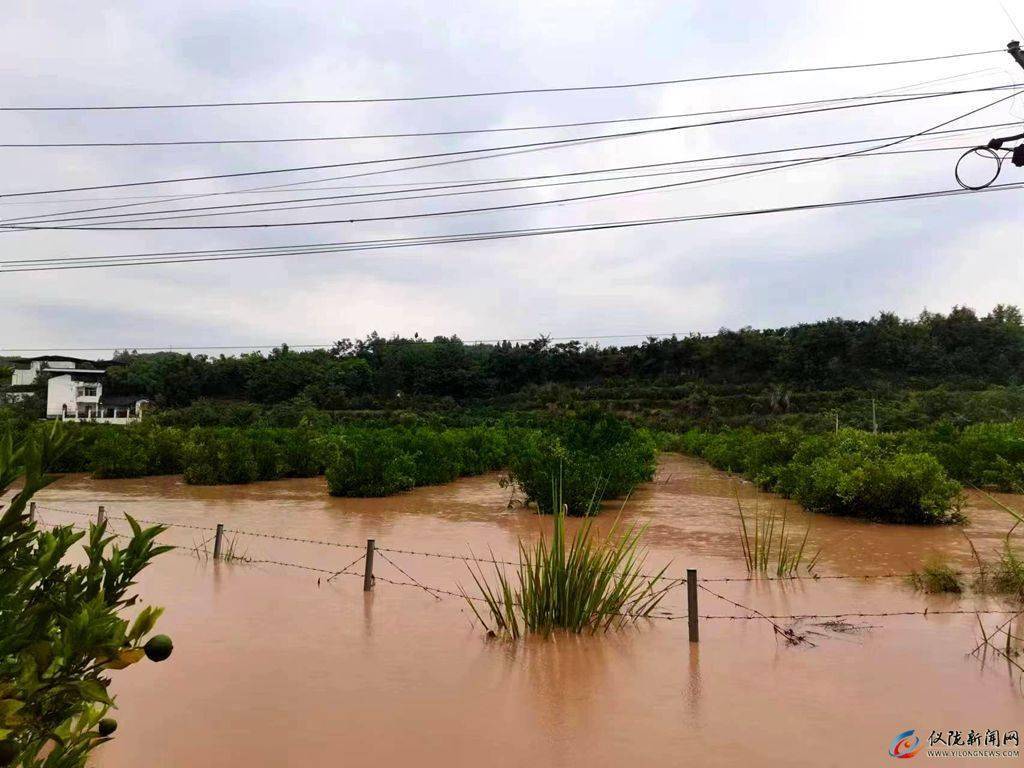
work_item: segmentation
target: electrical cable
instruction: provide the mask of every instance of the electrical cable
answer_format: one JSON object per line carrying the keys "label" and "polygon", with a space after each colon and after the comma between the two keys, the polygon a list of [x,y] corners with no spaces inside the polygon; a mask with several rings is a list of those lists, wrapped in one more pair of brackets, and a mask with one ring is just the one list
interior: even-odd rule
{"label": "electrical cable", "polygon": [[[0,143],[0,148],[13,149],[44,148],[93,148],[164,147],[328,142],[404,138],[416,138],[548,130],[698,117],[752,111],[783,109],[814,105],[853,101],[880,100],[893,97],[879,94],[871,94],[742,107],[664,115],[640,116],[583,121],[507,127],[339,135],[329,136],[242,139],[211,139],[144,141],[50,142]],[[934,98],[993,90],[992,87],[965,90],[916,93],[912,95]],[[1016,84],[1005,84],[1005,88],[1016,87]]]}
{"label": "electrical cable", "polygon": [[[0,199],[96,190],[134,187],[291,173],[338,168],[372,165],[411,160],[461,156],[510,150],[557,148],[584,143],[667,133],[695,128],[828,112],[834,111],[918,101],[935,97],[913,95],[864,104],[844,104],[798,111],[741,117],[641,130],[499,146],[344,162],[220,174],[215,174],[100,185],[57,188],[31,191],[2,193]],[[994,86],[983,91],[1003,90],[1017,86]]]}
{"label": "electrical cable", "polygon": [[296,99],[149,104],[129,105],[23,106],[0,106],[0,112],[99,111],[178,109],[294,105],[408,102],[547,93],[559,93],[625,89],[791,74],[863,69],[958,59],[1005,52],[1005,48],[934,56],[849,64],[769,70],[628,83],[483,91],[433,95],[384,97],[360,97],[333,99]]}
{"label": "electrical cable", "polygon": [[[374,192],[299,198],[291,200],[278,200],[161,210],[52,219],[60,214],[46,214],[3,220],[0,224],[47,223],[109,219],[122,219],[133,222],[164,221],[218,216],[249,215],[256,213],[284,212],[316,208],[406,201],[537,189],[573,185],[603,183],[644,178],[698,173],[708,171],[776,165],[800,159],[814,160],[843,159],[842,156],[825,156],[814,158],[786,158],[734,164],[626,175],[602,178],[578,179],[482,189],[464,189],[480,186],[480,182],[424,187],[394,192]],[[869,159],[882,156],[956,151],[969,148],[961,145],[956,146],[883,151],[849,157],[844,159]],[[462,189],[432,194],[411,194],[419,192],[431,192],[450,189]],[[157,214],[187,213],[189,215],[163,216],[156,217]],[[313,205],[291,205],[291,203],[317,202]],[[408,195],[400,197],[379,197],[388,194]],[[245,207],[250,210],[225,210]],[[125,218],[142,216],[155,218]]]}
{"label": "electrical cable", "polygon": [[963,195],[1016,190],[1024,187],[1024,182],[990,186],[977,192],[957,188],[920,193],[913,193],[819,203],[669,217],[526,229],[473,232],[438,236],[424,236],[364,241],[241,249],[201,252],[212,255],[162,257],[168,254],[141,254],[105,257],[109,260],[102,263],[70,263],[75,257],[68,258],[69,263],[52,266],[0,269],[0,272],[29,272],[185,263],[208,262],[345,252],[358,252],[429,245],[514,239],[538,236],[623,229],[665,224],[728,219],[784,213],[832,209],[864,205],[958,196]]}
{"label": "electrical cable", "polygon": [[821,159],[800,160],[776,167],[746,170],[720,176],[617,191],[605,192],[551,200],[535,201],[494,206],[382,216],[297,222],[272,222],[222,225],[146,226],[101,225],[97,226],[40,224],[16,225],[6,224],[0,225],[0,229],[17,230],[136,231],[219,230],[230,229],[264,229],[288,227],[362,223],[432,218],[446,216],[494,212],[618,197],[622,195],[656,191],[752,175],[803,166],[824,161],[854,156],[888,148],[921,136],[1016,97],[1021,91],[1017,91],[910,135],[887,143]]}

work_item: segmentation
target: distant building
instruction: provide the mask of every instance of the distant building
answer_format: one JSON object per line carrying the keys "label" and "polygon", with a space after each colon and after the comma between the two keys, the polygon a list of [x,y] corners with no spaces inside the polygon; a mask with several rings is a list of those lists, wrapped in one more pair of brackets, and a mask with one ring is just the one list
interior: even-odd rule
{"label": "distant building", "polygon": [[47,356],[31,358],[21,358],[10,361],[15,367],[6,394],[8,401],[19,401],[38,391],[41,379],[46,378],[46,418],[70,421],[85,421],[101,423],[127,424],[141,419],[143,406],[148,401],[134,396],[103,396],[103,383],[106,370],[92,361],[62,356]]}

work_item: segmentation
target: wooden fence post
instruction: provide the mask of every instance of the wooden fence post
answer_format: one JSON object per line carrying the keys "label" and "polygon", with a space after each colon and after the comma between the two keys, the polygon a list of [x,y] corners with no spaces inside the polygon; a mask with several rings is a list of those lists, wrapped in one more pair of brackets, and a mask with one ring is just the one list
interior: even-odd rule
{"label": "wooden fence post", "polygon": [[97,524],[99,525],[103,523],[106,518],[105,508],[102,504],[98,507],[97,518]]}
{"label": "wooden fence post", "polygon": [[218,523],[216,527],[214,546],[213,558],[217,560],[221,559],[222,547],[222,541],[224,530],[224,526],[222,523]]}
{"label": "wooden fence post", "polygon": [[696,569],[687,569],[687,576],[688,617],[689,637],[689,641],[693,643],[699,642],[698,610],[697,581],[697,573]]}
{"label": "wooden fence post", "polygon": [[373,564],[375,545],[375,539],[368,539],[366,549],[364,573],[364,591],[370,591],[373,586]]}
{"label": "wooden fence post", "polygon": [[29,519],[30,523],[34,523],[36,519],[36,501],[31,501],[29,505]]}

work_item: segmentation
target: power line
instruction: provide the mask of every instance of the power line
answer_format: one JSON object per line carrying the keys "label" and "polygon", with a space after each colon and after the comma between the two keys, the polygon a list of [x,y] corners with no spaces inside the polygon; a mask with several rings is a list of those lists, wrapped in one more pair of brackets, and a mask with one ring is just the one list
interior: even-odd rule
{"label": "power line", "polygon": [[363,97],[328,99],[294,99],[175,103],[128,105],[26,106],[0,106],[0,112],[97,111],[179,109],[266,106],[406,102],[442,100],[515,95],[615,90],[767,76],[873,68],[957,59],[1005,52],[1005,48],[935,56],[877,61],[873,62],[757,71],[627,83],[482,91],[418,96]]}
{"label": "power line", "polygon": [[[795,212],[800,212],[894,202],[951,197],[969,194],[1016,190],[1024,187],[1024,182],[990,186],[977,192],[960,188],[830,202],[670,217],[541,228],[458,233],[440,236],[426,236],[299,246],[284,246],[204,252],[210,255],[162,257],[162,254],[143,254],[121,257],[113,256],[105,263],[76,264],[72,263],[41,267],[21,267],[0,270],[0,272],[27,272],[204,262],[348,252],[357,252],[442,244],[490,241],[549,235],[613,230],[665,224],[737,218]],[[147,260],[127,261],[128,257]]]}
{"label": "power line", "polygon": [[[0,143],[0,148],[89,148],[164,147],[328,142],[404,138],[414,138],[535,131],[687,118],[773,109],[779,109],[853,101],[879,100],[893,97],[882,94],[871,94],[742,107],[662,115],[635,116],[620,118],[509,127],[356,134],[326,136],[240,139],[216,139],[129,141]],[[939,97],[992,90],[992,87],[966,90],[917,93],[914,96]],[[1013,83],[1001,87],[1016,87]]]}
{"label": "power line", "polygon": [[[421,182],[439,187],[460,188],[464,186],[539,180],[635,170],[759,156],[842,146],[903,138],[913,138],[912,133],[867,139],[849,140],[767,150],[711,156],[683,160],[615,167],[521,177],[508,177],[495,179],[446,182]],[[238,194],[238,192],[219,192],[193,195],[135,203],[130,203],[69,210],[11,218],[0,223],[7,223],[48,219],[74,214],[113,210],[191,199]],[[931,136],[935,136],[1019,125],[1015,122],[965,127],[931,132]],[[353,185],[336,187],[332,189],[361,189],[391,185]],[[271,189],[276,192],[291,192],[291,189]],[[320,189],[329,190],[333,187],[309,188],[313,191]],[[374,194],[390,194],[388,191]],[[408,192],[421,190],[403,190]],[[140,213],[157,213],[152,211]]]}
{"label": "power line", "polygon": [[[892,140],[911,137],[911,133],[862,139],[823,143],[689,159],[529,176],[482,179],[437,180],[368,184],[336,185],[317,187],[304,186],[307,191],[324,191],[380,188],[387,190],[376,194],[400,193],[394,187],[418,187],[422,185],[433,185],[437,188],[467,185],[483,185],[626,171],[741,158]],[[144,202],[56,212],[26,216],[5,221],[18,221],[144,205],[151,205],[199,198],[223,196],[292,193],[294,186],[307,185],[315,181],[264,188],[236,190],[184,195],[139,195],[75,198],[50,201],[0,201],[0,205],[51,205],[73,202],[101,202],[131,200]],[[1017,126],[1019,121],[978,125],[931,132],[930,137]]]}
{"label": "power line", "polygon": [[[336,163],[196,176],[101,185],[70,187],[0,194],[0,199],[72,192],[145,186],[231,178],[237,178],[371,165],[411,160],[472,155],[489,152],[526,149],[534,151],[545,148],[559,148],[575,144],[673,132],[687,129],[827,112],[918,101],[937,97],[928,95],[913,95],[866,103],[843,104],[795,111],[740,117],[640,130],[490,147],[402,156]],[[962,92],[967,93],[1002,90],[1019,87],[1015,85],[1004,85]],[[944,95],[954,95],[953,91]]]}
{"label": "power line", "polygon": [[[4,220],[1,224],[44,224],[107,219],[123,219],[127,222],[167,221],[193,218],[293,211],[315,208],[395,202],[528,190],[573,185],[603,183],[653,177],[699,173],[708,171],[769,166],[801,160],[821,161],[831,159],[869,159],[885,156],[968,150],[977,145],[956,145],[902,150],[879,151],[855,156],[827,156],[807,158],[789,158],[616,176],[600,178],[590,178],[480,189],[464,189],[481,186],[482,182],[469,182],[388,192],[377,192],[298,198],[291,200],[266,201],[127,213],[71,217],[52,219],[59,213],[45,214]],[[429,194],[411,194],[417,192],[458,189],[462,191],[446,191]],[[402,194],[406,197],[379,197],[388,194]],[[188,213],[186,215],[160,216],[156,214]],[[316,202],[312,205],[291,205],[291,203]],[[225,210],[244,207],[248,210]],[[154,218],[128,218],[127,217],[150,217]]]}
{"label": "power line", "polygon": [[534,201],[494,206],[382,216],[297,222],[282,222],[218,225],[133,226],[111,225],[56,225],[52,224],[2,225],[9,230],[131,231],[212,230],[233,229],[261,229],[347,223],[363,223],[431,218],[478,213],[487,213],[609,198],[629,194],[657,191],[710,182],[803,166],[824,161],[856,156],[897,145],[911,138],[916,138],[1016,97],[1021,91],[1016,91],[993,101],[963,113],[903,138],[894,140],[881,145],[817,159],[803,159],[770,168],[759,168],[705,178],[624,190],[589,194],[551,200]]}

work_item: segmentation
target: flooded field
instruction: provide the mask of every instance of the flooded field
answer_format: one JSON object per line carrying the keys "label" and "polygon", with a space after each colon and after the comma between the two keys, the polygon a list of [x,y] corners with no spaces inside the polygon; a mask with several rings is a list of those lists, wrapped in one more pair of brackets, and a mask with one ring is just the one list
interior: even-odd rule
{"label": "flooded field", "polygon": [[[508,494],[491,475],[377,500],[331,499],[322,479],[291,480],[236,487],[189,487],[176,477],[102,482],[72,475],[38,496],[43,523],[81,522],[102,503],[120,531],[119,514],[203,528],[222,522],[230,529],[350,544],[352,549],[237,534],[234,552],[252,558],[336,571],[357,558],[368,537],[385,549],[374,570],[383,579],[364,595],[361,576],[342,575],[327,584],[325,573],[269,563],[220,563],[179,554],[162,556],[141,578],[143,600],[167,607],[159,629],[173,636],[176,653],[166,665],[143,664],[114,678],[121,709],[117,738],[97,752],[102,768],[144,766],[539,765],[859,766],[885,764],[895,735],[914,728],[924,741],[932,731],[1020,730],[1024,723],[1024,698],[1005,665],[968,656],[980,637],[974,614],[853,618],[857,631],[833,632],[806,618],[796,627],[814,632],[815,647],[791,647],[776,639],[769,624],[701,591],[700,614],[723,617],[701,620],[701,644],[689,645],[685,621],[651,620],[607,636],[507,643],[486,640],[463,601],[384,581],[418,582],[450,591],[470,582],[464,562],[395,552],[386,549],[514,558],[518,538],[532,538],[550,523],[527,511],[507,509]],[[877,577],[769,582],[717,582],[706,585],[732,600],[770,614],[824,614],[1006,608],[995,598],[924,596],[885,574],[908,572],[937,551],[970,568],[971,550],[959,529],[902,527],[807,515],[793,506],[790,520],[811,524],[810,548],[823,550],[817,569],[822,574]],[[670,563],[669,574],[697,568],[701,578],[745,577],[735,496],[753,497],[752,487],[682,456],[663,456],[656,481],[639,490],[624,508],[623,519],[647,522],[651,569]],[[1008,517],[980,495],[971,494],[967,532],[983,555],[992,551],[1009,526]],[[164,534],[169,542],[193,547],[208,539],[208,531],[177,527]],[[664,607],[673,614],[685,614],[685,591],[677,588]],[[963,762],[918,755],[916,764],[959,765]]]}

